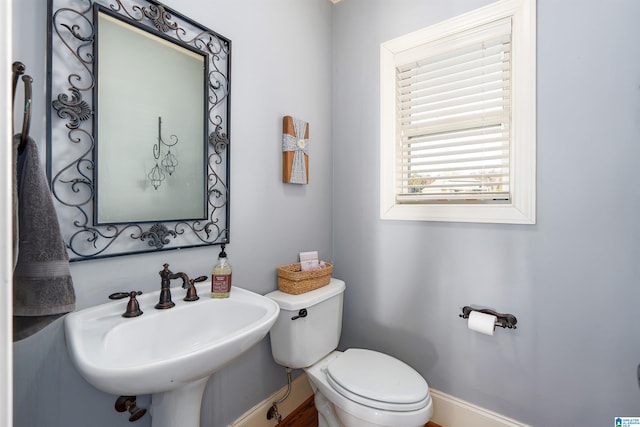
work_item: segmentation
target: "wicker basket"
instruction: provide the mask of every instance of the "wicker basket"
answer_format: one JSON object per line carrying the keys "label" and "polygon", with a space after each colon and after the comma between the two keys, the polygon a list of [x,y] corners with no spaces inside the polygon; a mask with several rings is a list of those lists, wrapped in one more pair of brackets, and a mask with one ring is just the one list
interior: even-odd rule
{"label": "wicker basket", "polygon": [[291,294],[300,294],[314,290],[329,284],[331,276],[334,267],[329,263],[325,262],[325,267],[320,269],[308,271],[301,271],[300,263],[296,263],[277,267],[278,281],[278,287],[283,292]]}

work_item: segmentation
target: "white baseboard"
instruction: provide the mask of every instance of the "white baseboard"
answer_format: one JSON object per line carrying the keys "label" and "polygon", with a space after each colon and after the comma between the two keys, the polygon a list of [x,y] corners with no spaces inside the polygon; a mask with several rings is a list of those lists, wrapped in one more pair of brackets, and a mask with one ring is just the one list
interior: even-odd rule
{"label": "white baseboard", "polygon": [[[434,407],[434,413],[431,421],[443,427],[531,427],[517,421],[493,412],[434,389],[430,389]],[[273,402],[284,395],[287,387],[285,386],[252,408],[227,427],[273,427],[277,425],[276,419],[267,420],[266,415]],[[307,376],[303,373],[293,380],[291,394],[285,401],[278,405],[278,410],[284,419],[310,397],[313,393],[308,381]]]}
{"label": "white baseboard", "polygon": [[[281,398],[286,392],[288,386],[285,386],[252,408],[227,427],[272,427],[278,425],[275,419],[267,420],[266,415],[273,402]],[[306,374],[303,373],[292,381],[292,389],[290,394],[285,401],[277,405],[278,411],[282,416],[282,420],[306,401],[313,393],[308,381]]]}
{"label": "white baseboard", "polygon": [[479,427],[530,427],[530,426],[472,404],[442,392],[432,389],[430,389],[434,407],[434,412],[431,421],[443,427],[464,427],[468,426]]}

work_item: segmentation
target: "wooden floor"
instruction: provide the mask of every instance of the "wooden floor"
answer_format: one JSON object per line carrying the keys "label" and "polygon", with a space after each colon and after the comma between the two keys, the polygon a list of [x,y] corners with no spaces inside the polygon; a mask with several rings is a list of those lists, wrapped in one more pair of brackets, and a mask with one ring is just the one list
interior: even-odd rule
{"label": "wooden floor", "polygon": [[[307,400],[288,416],[279,423],[277,427],[318,427],[317,412],[314,403],[313,396],[312,396]],[[434,423],[429,422],[424,427],[442,427]]]}
{"label": "wooden floor", "polygon": [[318,427],[317,412],[314,403],[313,395],[307,399],[307,400],[288,416],[279,423],[277,427]]}

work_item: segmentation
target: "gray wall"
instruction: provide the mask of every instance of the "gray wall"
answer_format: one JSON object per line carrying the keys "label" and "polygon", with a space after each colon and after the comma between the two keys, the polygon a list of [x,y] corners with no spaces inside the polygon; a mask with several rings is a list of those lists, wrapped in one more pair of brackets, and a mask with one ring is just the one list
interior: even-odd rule
{"label": "gray wall", "polygon": [[[333,208],[335,275],[347,282],[343,347],[364,346],[386,351],[403,359],[417,368],[434,388],[536,426],[612,426],[614,416],[638,416],[640,397],[635,371],[640,360],[640,326],[637,311],[639,301],[640,189],[637,164],[640,157],[640,57],[638,48],[640,3],[634,0],[599,2],[538,0],[537,101],[537,224],[533,226],[381,221],[378,216],[379,190],[379,43],[488,3],[488,0],[344,0],[334,10],[335,68],[334,95]],[[516,331],[497,331],[494,338],[470,332],[458,315],[462,305],[477,304],[516,314],[519,322]]]}
{"label": "gray wall", "polygon": [[[232,243],[229,248],[236,283],[261,294],[275,288],[274,266],[293,261],[298,250],[316,248],[336,265],[336,276],[348,281],[342,346],[365,346],[389,352],[409,362],[425,376],[432,387],[535,426],[611,425],[613,416],[637,415],[640,399],[635,373],[640,357],[640,324],[634,311],[640,298],[638,256],[640,229],[635,213],[640,211],[636,166],[640,153],[640,58],[638,52],[640,4],[633,0],[594,2],[538,0],[538,223],[532,226],[405,222],[384,222],[378,219],[378,148],[379,130],[378,43],[489,3],[485,0],[345,0],[332,7],[327,0],[227,0],[221,1],[173,0],[166,3],[233,40],[232,163]],[[75,372],[67,357],[59,322],[15,347],[15,426],[129,426],[112,408],[114,397],[96,391]],[[73,265],[80,309],[101,302],[115,289],[135,287],[148,291],[157,288],[157,270],[164,261],[194,274],[207,273],[217,253],[210,248],[79,263]],[[281,369],[272,362],[267,340],[213,378],[204,397],[203,425],[223,426],[285,383]],[[36,79],[33,132],[44,149],[45,1],[14,0],[14,57],[25,62]],[[311,185],[304,187],[280,185],[280,119],[284,114],[294,114],[311,121]],[[514,313],[520,321],[517,331],[498,331],[493,338],[469,332],[457,315],[462,305],[477,304]]]}
{"label": "gray wall", "polygon": [[[275,266],[295,262],[299,251],[317,249],[325,259],[332,260],[331,233],[332,34],[332,4],[326,0],[215,0],[166,0],[165,4],[230,38],[233,44],[232,74],[231,243],[226,249],[234,268],[234,284],[263,294],[276,288]],[[125,416],[112,410],[115,397],[96,390],[82,379],[72,366],[66,352],[61,321],[14,346],[14,414],[16,427],[88,426],[109,427],[130,425]],[[72,270],[80,309],[107,301],[107,295],[117,290],[139,289],[148,292],[159,288],[158,272],[165,261],[174,269],[196,275],[208,274],[219,252],[216,247],[73,263]],[[205,393],[201,425],[225,426],[286,383],[285,371],[272,361],[268,339],[213,377]],[[45,141],[46,2],[42,0],[14,0],[14,59],[23,61],[35,79],[32,133],[44,151]],[[281,184],[281,148],[282,116],[290,114],[310,122],[310,184],[306,186]],[[151,425],[148,416],[135,425]],[[142,396],[139,403],[148,404],[149,396]],[[211,325],[191,325],[205,328]]]}

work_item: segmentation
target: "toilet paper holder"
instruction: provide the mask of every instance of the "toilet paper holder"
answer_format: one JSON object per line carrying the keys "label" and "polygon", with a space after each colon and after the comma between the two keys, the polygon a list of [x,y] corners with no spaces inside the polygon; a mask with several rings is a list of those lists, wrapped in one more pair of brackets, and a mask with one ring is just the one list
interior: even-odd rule
{"label": "toilet paper holder", "polygon": [[517,318],[512,314],[507,313],[505,314],[501,313],[488,309],[479,309],[468,306],[464,306],[462,309],[462,314],[459,314],[459,318],[468,319],[471,311],[476,311],[487,314],[491,315],[496,316],[495,326],[499,327],[512,329],[516,329]]}

